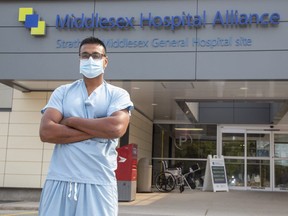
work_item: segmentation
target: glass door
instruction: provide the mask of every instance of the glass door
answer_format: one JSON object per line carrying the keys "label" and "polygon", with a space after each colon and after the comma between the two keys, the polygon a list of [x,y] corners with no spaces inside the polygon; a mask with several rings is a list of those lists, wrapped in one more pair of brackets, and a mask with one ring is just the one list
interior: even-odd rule
{"label": "glass door", "polygon": [[274,135],[274,167],[273,165],[274,173],[274,190],[277,191],[288,191],[288,134],[286,133],[275,132]]}
{"label": "glass door", "polygon": [[[232,129],[226,128],[221,130],[220,142],[219,149],[220,149],[219,154],[224,156],[225,162],[228,185],[230,189],[247,190],[272,190],[272,184],[273,178],[271,170],[273,169],[271,161],[272,157],[271,150],[271,131],[257,131],[255,130],[251,131],[244,129]],[[288,138],[287,140],[287,148],[288,146]]]}
{"label": "glass door", "polygon": [[270,132],[257,131],[249,132],[248,130],[246,137],[246,161],[245,159],[246,165],[246,183],[247,189],[264,190],[271,190],[272,183],[271,170],[271,145]]}
{"label": "glass door", "polygon": [[224,156],[227,176],[228,184],[230,189],[257,190],[288,191],[288,132],[278,131],[267,131],[254,129],[221,127],[219,131],[218,148],[217,153]]}
{"label": "glass door", "polygon": [[222,134],[220,137],[220,145],[219,147],[220,151],[220,155],[223,155],[225,160],[225,164],[228,184],[229,188],[233,189],[234,188],[239,190],[241,189],[245,189],[245,145],[246,135],[244,130],[231,130],[227,129],[229,130],[222,130]]}

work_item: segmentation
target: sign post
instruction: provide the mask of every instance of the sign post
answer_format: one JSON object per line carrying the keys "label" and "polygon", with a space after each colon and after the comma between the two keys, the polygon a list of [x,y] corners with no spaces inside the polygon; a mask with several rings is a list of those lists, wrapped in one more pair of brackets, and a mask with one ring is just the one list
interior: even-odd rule
{"label": "sign post", "polygon": [[208,155],[207,160],[203,189],[203,191],[209,191],[213,190],[214,192],[221,191],[229,191],[228,187],[227,180],[225,165],[224,158],[223,156],[219,157],[215,156]]}

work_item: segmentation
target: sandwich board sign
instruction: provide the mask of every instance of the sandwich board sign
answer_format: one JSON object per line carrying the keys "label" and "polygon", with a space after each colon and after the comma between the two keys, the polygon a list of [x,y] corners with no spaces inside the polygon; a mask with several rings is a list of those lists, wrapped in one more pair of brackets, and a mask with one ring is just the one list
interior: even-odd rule
{"label": "sandwich board sign", "polygon": [[208,155],[207,160],[205,174],[204,180],[203,191],[211,191],[213,190],[214,192],[221,191],[229,191],[228,187],[227,180],[225,165],[224,158],[223,156],[219,157],[215,156]]}

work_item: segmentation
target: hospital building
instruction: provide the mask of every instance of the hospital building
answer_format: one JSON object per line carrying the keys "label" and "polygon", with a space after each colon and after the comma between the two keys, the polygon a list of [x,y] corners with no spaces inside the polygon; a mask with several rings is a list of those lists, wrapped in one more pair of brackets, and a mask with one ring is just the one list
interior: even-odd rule
{"label": "hospital building", "polygon": [[43,187],[54,145],[41,142],[39,137],[40,111],[46,104],[55,88],[82,78],[79,72],[79,45],[84,38],[92,36],[102,39],[106,46],[109,64],[103,76],[107,82],[125,89],[129,92],[135,107],[131,115],[131,122],[125,135],[120,139],[119,147],[129,144],[137,144],[137,159],[147,158],[152,166],[152,184],[157,173],[161,168],[161,160],[166,160],[171,167],[182,164],[185,170],[192,164],[199,163],[204,177],[208,155],[224,157],[229,190],[288,191],[288,0],[252,0],[248,1],[230,0],[117,0],[98,0],[20,1],[16,0],[6,1],[0,0],[0,189],[39,190]]}

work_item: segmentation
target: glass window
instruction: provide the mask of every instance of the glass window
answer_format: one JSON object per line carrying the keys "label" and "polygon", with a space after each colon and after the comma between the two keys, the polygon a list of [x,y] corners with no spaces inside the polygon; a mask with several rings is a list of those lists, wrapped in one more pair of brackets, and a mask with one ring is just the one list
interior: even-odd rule
{"label": "glass window", "polygon": [[[274,157],[276,158],[274,163],[275,181],[275,187],[278,188],[287,190],[288,188],[288,139],[288,134],[274,134]],[[280,159],[278,158],[282,158],[282,160]]]}
{"label": "glass window", "polygon": [[288,160],[275,160],[275,187],[278,188],[288,188]]}
{"label": "glass window", "polygon": [[231,186],[244,186],[244,160],[242,159],[225,159],[225,165],[227,177],[228,185]]}
{"label": "glass window", "polygon": [[247,186],[259,188],[270,187],[270,161],[268,160],[249,160],[248,158],[247,163]]}
{"label": "glass window", "polygon": [[244,156],[244,134],[242,133],[222,133],[222,147],[223,153],[221,153],[225,156]]}
{"label": "glass window", "polygon": [[174,140],[175,156],[177,158],[207,158],[208,155],[215,155],[216,153],[216,140],[208,140],[204,138],[204,137],[200,135],[201,136],[188,135],[190,136],[185,136],[181,138],[177,139]]}
{"label": "glass window", "polygon": [[204,178],[205,174],[206,165],[206,161],[199,161],[195,160],[191,161],[183,160],[174,160],[176,161],[171,161],[171,163],[175,163],[176,164],[172,167],[181,167],[182,171],[182,174],[188,173],[190,170],[191,167],[193,171],[196,171],[193,174],[194,178],[199,180],[202,182],[197,182],[197,187],[202,187],[203,185]]}
{"label": "glass window", "polygon": [[174,131],[174,137],[172,140],[172,145],[173,151],[175,155],[172,157],[179,158],[204,158],[206,159],[209,154],[214,155],[216,154],[217,139],[216,137],[217,131],[217,127],[213,125],[187,125],[183,126],[175,126]]}
{"label": "glass window", "polygon": [[253,134],[249,133],[247,135],[247,156],[250,157],[269,157],[270,153],[270,134],[257,133]]}
{"label": "glass window", "polygon": [[[169,167],[182,167],[184,173],[189,171],[189,167],[190,167],[198,163],[201,169],[194,174],[198,177],[201,177],[205,175],[206,160],[209,155],[216,155],[217,141],[217,125],[183,125],[161,124],[155,124],[153,132],[153,159],[152,163],[153,167],[153,180],[159,171],[161,171],[161,161],[163,157],[167,161]],[[200,181],[196,186],[201,186],[202,184]]]}
{"label": "glass window", "polygon": [[153,152],[153,157],[180,158],[201,158],[206,159],[208,155],[215,155],[217,146],[217,125],[176,125],[155,125],[153,137],[154,137]]}
{"label": "glass window", "polygon": [[275,153],[274,153],[275,158],[282,158],[287,157],[288,159],[288,134],[275,134],[274,137],[274,148]]}

